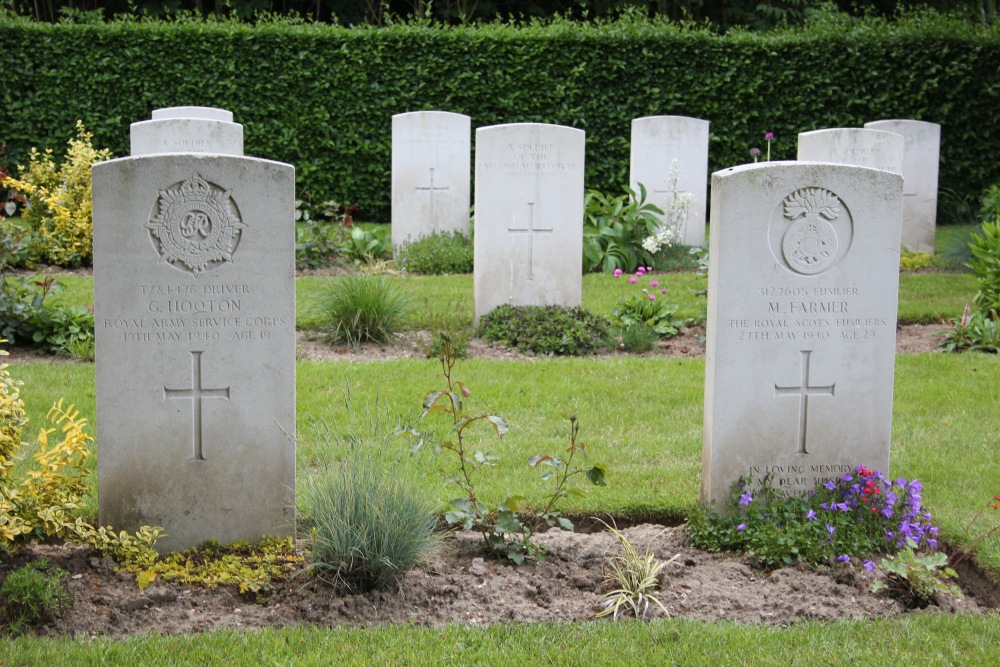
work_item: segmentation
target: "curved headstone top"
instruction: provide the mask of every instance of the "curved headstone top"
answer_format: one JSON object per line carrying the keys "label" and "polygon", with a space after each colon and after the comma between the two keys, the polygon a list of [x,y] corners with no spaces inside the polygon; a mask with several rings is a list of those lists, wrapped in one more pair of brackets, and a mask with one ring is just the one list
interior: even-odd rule
{"label": "curved headstone top", "polygon": [[168,153],[204,153],[243,156],[243,125],[232,122],[233,114],[227,110],[204,107],[172,107],[152,111],[152,120],[133,123],[130,130],[132,157]]}
{"label": "curved headstone top", "polygon": [[233,116],[232,112],[227,110],[209,107],[195,106],[179,106],[153,110],[152,115],[153,120],[177,119],[179,118],[213,120],[227,122],[233,122]]}
{"label": "curved headstone top", "polygon": [[832,128],[798,133],[797,161],[828,162],[861,166],[889,171],[901,174],[903,166],[905,141],[902,135],[880,130],[853,128]]}

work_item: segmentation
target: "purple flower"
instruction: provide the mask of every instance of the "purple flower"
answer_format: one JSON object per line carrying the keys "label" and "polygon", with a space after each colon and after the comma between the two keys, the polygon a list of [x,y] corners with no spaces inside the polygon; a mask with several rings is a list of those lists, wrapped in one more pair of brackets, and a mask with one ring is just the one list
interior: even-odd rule
{"label": "purple flower", "polygon": [[815,518],[816,514],[814,510],[810,509],[806,514],[806,518],[807,520],[811,520]]}
{"label": "purple flower", "polygon": [[827,503],[822,503],[819,505],[821,509],[825,510],[829,510],[830,509],[830,505]]}
{"label": "purple flower", "polygon": [[746,527],[747,527],[746,523],[742,523],[737,526],[737,530],[740,531],[745,531]]}
{"label": "purple flower", "polygon": [[654,287],[654,288],[659,286],[659,282],[655,280],[654,280],[650,282],[650,287]]}
{"label": "purple flower", "polygon": [[875,565],[874,561],[869,559],[862,561],[862,565],[869,573],[873,572]]}
{"label": "purple flower", "polygon": [[845,482],[849,482],[853,480],[853,478],[849,472],[845,472],[841,479],[841,481]]}
{"label": "purple flower", "polygon": [[753,499],[751,493],[748,491],[742,494],[739,501],[739,505],[743,506],[747,506],[751,503]]}
{"label": "purple flower", "polygon": [[835,527],[829,524],[826,524],[825,526],[828,533],[833,534],[835,531]]}
{"label": "purple flower", "polygon": [[637,278],[634,276],[633,276],[629,278],[629,282],[630,284],[634,284],[637,282]]}
{"label": "purple flower", "polygon": [[840,511],[847,512],[849,511],[848,505],[846,503],[842,502],[835,505],[836,509]]}
{"label": "purple flower", "polygon": [[930,548],[935,549],[937,548],[938,541],[937,540],[932,538],[928,538],[927,543]]}
{"label": "purple flower", "polygon": [[769,142],[773,140],[774,136],[772,132],[767,132],[765,135],[765,140]]}
{"label": "purple flower", "polygon": [[661,294],[667,294],[668,292],[669,291],[665,288],[660,290]]}
{"label": "purple flower", "polygon": [[836,559],[837,562],[849,562],[850,560],[850,556],[845,554],[841,554],[843,555],[839,555]]}
{"label": "purple flower", "polygon": [[894,513],[892,507],[888,505],[882,509],[880,513],[887,518],[891,518]]}
{"label": "purple flower", "polygon": [[824,485],[824,489],[825,488],[828,490],[834,490],[836,486],[835,482],[831,479],[832,480],[828,480]]}
{"label": "purple flower", "polygon": [[616,268],[613,273],[613,277],[618,277],[622,275],[623,271],[619,268]]}

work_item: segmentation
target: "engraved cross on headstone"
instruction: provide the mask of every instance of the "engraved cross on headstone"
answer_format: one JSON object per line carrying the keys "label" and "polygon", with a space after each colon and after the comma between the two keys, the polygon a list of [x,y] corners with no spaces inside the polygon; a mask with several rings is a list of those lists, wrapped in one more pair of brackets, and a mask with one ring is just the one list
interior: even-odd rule
{"label": "engraved cross on headstone", "polygon": [[801,380],[799,386],[783,387],[775,384],[775,397],[787,396],[798,397],[800,401],[800,407],[798,435],[798,454],[808,454],[806,447],[807,420],[808,414],[808,403],[810,395],[819,395],[834,396],[835,384],[824,386],[810,386],[809,382],[811,350],[802,350],[801,355]]}
{"label": "engraved cross on headstone", "polygon": [[192,429],[193,461],[204,461],[202,446],[202,399],[223,398],[228,401],[230,397],[230,387],[209,389],[202,387],[201,356],[203,351],[191,351],[191,363],[192,385],[190,389],[172,389],[164,387],[164,400],[173,399],[191,400],[193,412],[192,421]]}
{"label": "engraved cross on headstone", "polygon": [[[508,227],[508,232],[512,234],[517,234],[524,233],[528,235],[529,245],[529,280],[534,280],[533,269],[533,239],[535,234],[540,233],[552,234],[554,228],[534,228],[534,202],[528,202],[528,227],[524,228]],[[513,265],[513,252],[511,255]]]}
{"label": "engraved cross on headstone", "polygon": [[429,212],[431,225],[436,229],[434,211],[435,191],[449,190],[451,186],[435,186],[434,179],[434,172],[435,170],[432,166],[429,170],[429,184],[424,186],[415,186],[415,190],[428,192],[430,197],[430,210]]}

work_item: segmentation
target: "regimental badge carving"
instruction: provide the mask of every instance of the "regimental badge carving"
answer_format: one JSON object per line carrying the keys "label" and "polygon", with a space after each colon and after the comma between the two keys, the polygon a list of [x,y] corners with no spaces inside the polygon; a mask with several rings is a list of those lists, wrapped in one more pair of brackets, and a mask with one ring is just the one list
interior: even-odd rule
{"label": "regimental badge carving", "polygon": [[162,261],[195,275],[232,261],[243,232],[247,228],[229,191],[205,180],[196,173],[191,178],[160,191],[153,214],[145,227],[149,230],[150,238]]}
{"label": "regimental badge carving", "polygon": [[841,211],[839,197],[828,190],[817,187],[799,189],[786,197],[783,203],[784,215],[791,223],[784,235],[781,242],[782,253],[790,268],[800,273],[808,275],[819,273],[830,267],[838,256],[839,246],[839,239],[836,231],[830,223],[840,216]]}

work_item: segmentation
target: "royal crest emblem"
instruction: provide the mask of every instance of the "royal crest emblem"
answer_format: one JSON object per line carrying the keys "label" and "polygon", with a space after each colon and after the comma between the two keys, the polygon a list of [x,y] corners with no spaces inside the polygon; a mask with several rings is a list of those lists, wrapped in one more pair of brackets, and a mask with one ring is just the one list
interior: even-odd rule
{"label": "royal crest emblem", "polygon": [[145,226],[149,231],[151,241],[163,262],[168,262],[176,268],[196,275],[231,261],[246,227],[230,192],[219,186],[208,182],[196,173],[191,178],[160,191],[152,216]]}

